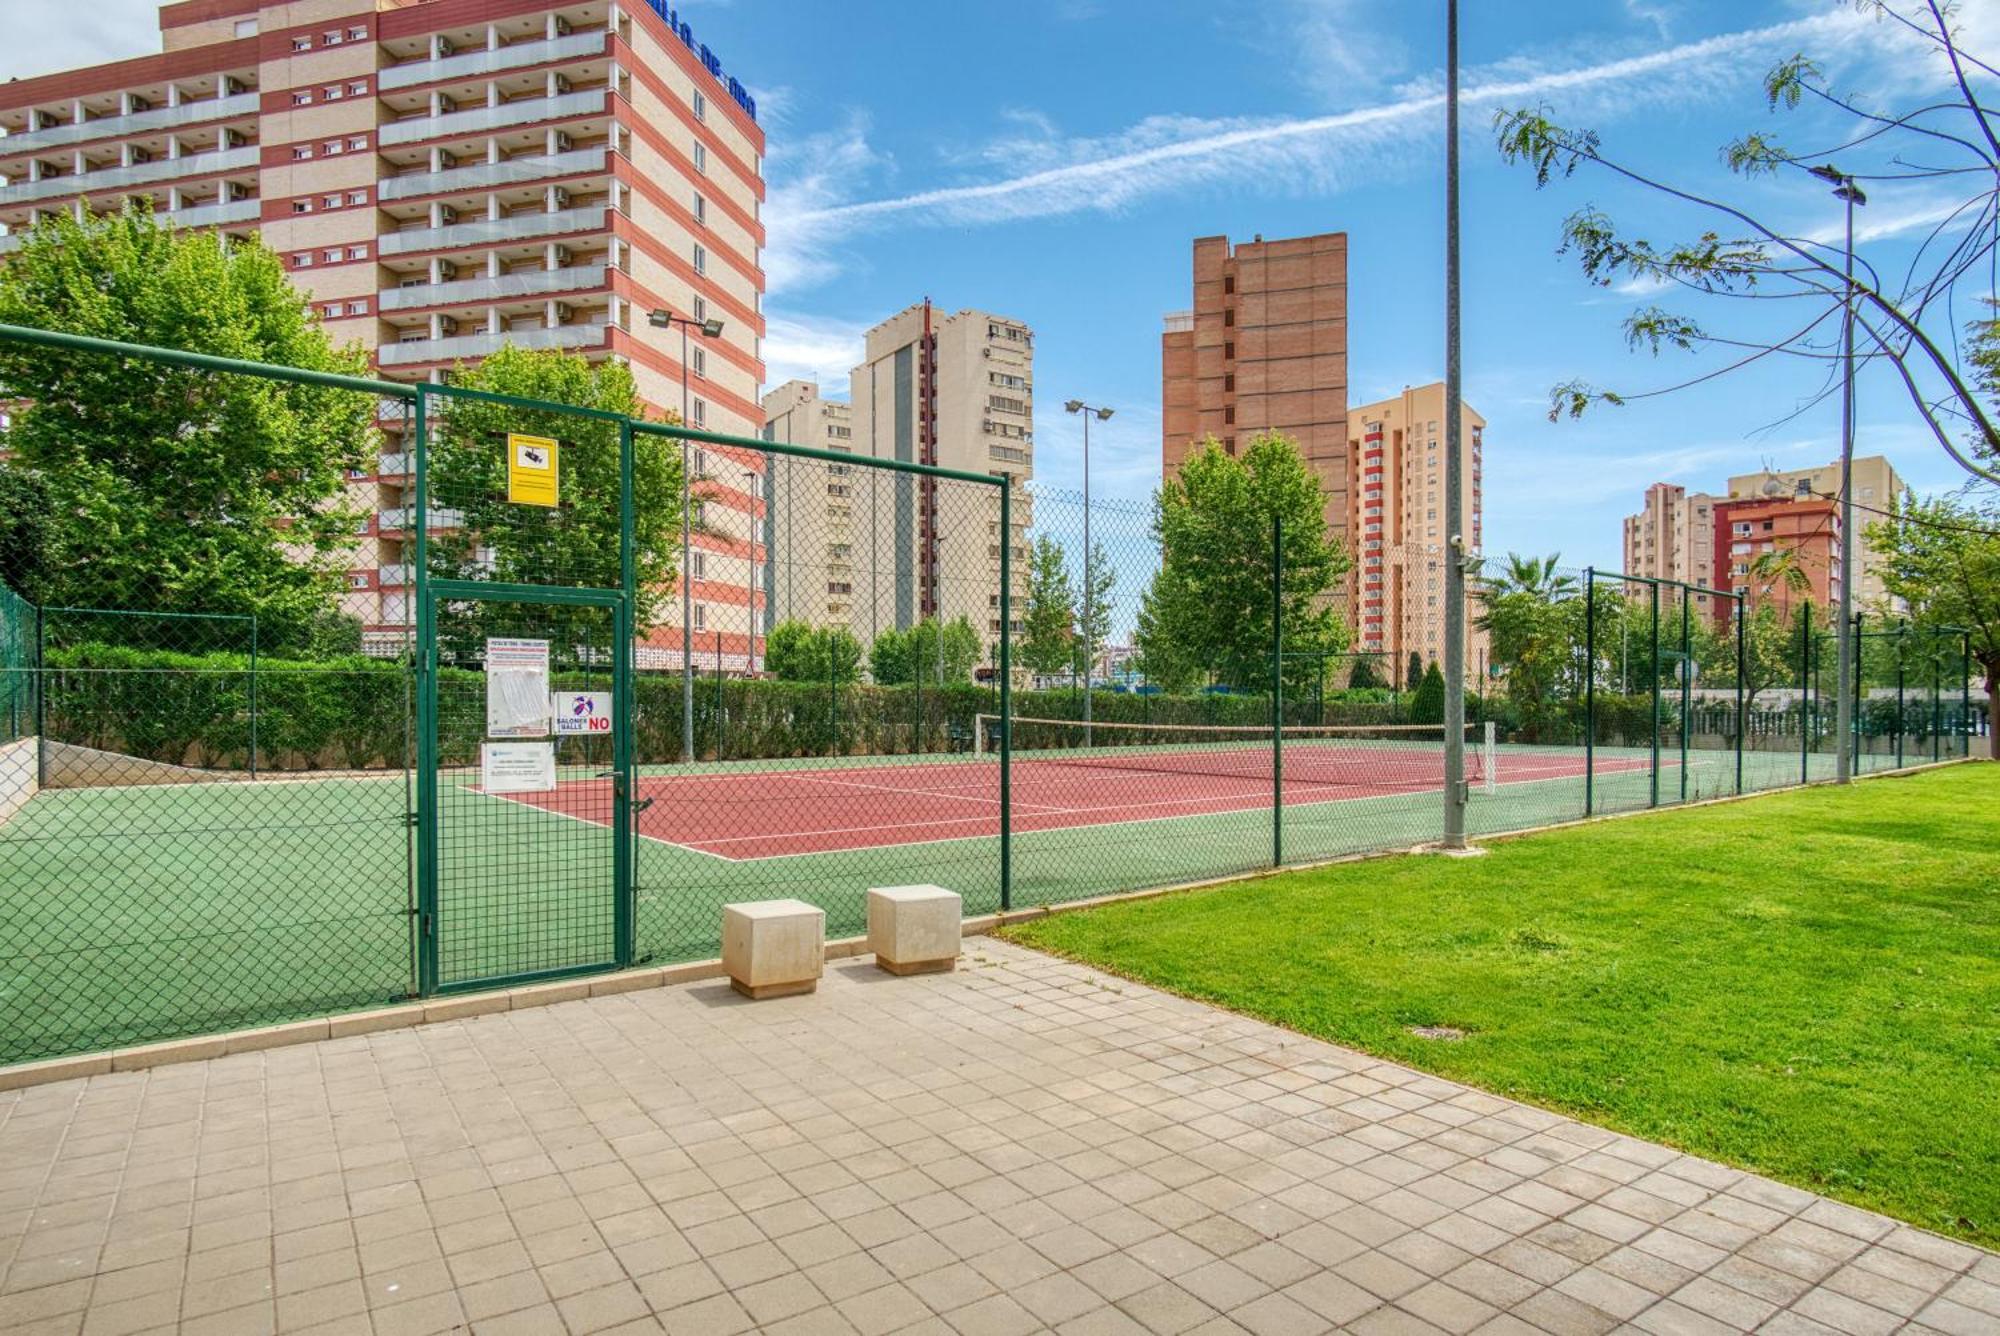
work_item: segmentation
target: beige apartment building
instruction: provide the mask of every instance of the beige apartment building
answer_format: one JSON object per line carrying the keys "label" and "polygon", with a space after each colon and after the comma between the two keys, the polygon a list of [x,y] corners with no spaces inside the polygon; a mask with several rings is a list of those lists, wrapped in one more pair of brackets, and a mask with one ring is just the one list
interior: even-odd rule
{"label": "beige apartment building", "polygon": [[[385,378],[435,379],[508,343],[626,361],[652,409],[686,414],[697,426],[751,436],[760,428],[763,142],[753,99],[664,2],[509,0],[189,0],[160,8],[160,54],[10,82],[0,88],[0,222],[13,234],[54,211],[107,210],[141,198],[172,224],[261,239],[281,256],[335,339],[367,346]],[[692,578],[698,646],[741,667],[761,612],[758,455],[709,450],[699,459],[704,518]],[[349,581],[372,643],[390,646],[409,622],[408,506],[414,494],[400,408],[385,407],[379,465],[351,482],[371,514]],[[681,332],[650,327],[649,311],[724,322],[719,339],[695,338],[683,367]],[[679,661],[678,625],[646,636],[641,658],[663,666]],[[0,235],[0,255],[20,244],[17,236]]]}
{"label": "beige apartment building", "polygon": [[[925,301],[905,309],[867,331],[864,358],[850,378],[852,447],[857,455],[933,464],[962,471],[1013,477],[1012,533],[1002,540],[997,490],[870,469],[858,470],[846,494],[830,497],[833,524],[851,524],[854,583],[848,623],[865,645],[883,628],[903,629],[931,615],[949,621],[963,614],[980,630],[989,658],[1002,633],[999,600],[1002,541],[1010,542],[1015,608],[1027,590],[1026,533],[1032,518],[1025,485],[1033,476],[1033,335],[1025,323],[977,309],[944,314]],[[843,484],[829,478],[829,494]]]}
{"label": "beige apartment building", "polygon": [[[1642,511],[1624,520],[1622,570],[1628,574],[1681,582],[1701,589],[1716,588],[1714,549],[1716,508],[1725,498],[1699,492],[1690,494],[1683,486],[1657,482],[1647,489]],[[1713,601],[1708,593],[1696,592],[1694,600],[1697,611],[1714,613]]]}
{"label": "beige apartment building", "polygon": [[[1357,649],[1384,655],[1384,676],[1399,681],[1412,652],[1426,663],[1442,660],[1445,581],[1450,536],[1444,525],[1445,499],[1442,425],[1445,415],[1445,386],[1439,382],[1407,389],[1395,398],[1350,408],[1347,415],[1357,434],[1349,444],[1354,473],[1349,485],[1348,548],[1354,563],[1348,594]],[[1461,492],[1467,552],[1478,553],[1482,547],[1483,416],[1461,403],[1464,450]],[[1468,618],[1467,676],[1483,671],[1488,640]]]}
{"label": "beige apartment building", "polygon": [[[853,468],[773,456],[769,466],[765,629],[786,620],[851,627],[856,573]],[[817,384],[791,379],[762,396],[764,440],[851,454],[853,447],[852,408],[848,403],[820,398]],[[844,483],[850,489],[845,497],[830,495],[827,487]]]}
{"label": "beige apartment building", "polygon": [[[1908,489],[1884,456],[1856,456],[1852,462],[1853,496],[1857,531],[1854,535],[1855,578],[1854,599],[1857,607],[1868,608],[1889,601],[1880,575],[1878,555],[1867,542],[1867,527],[1884,517],[1874,512],[1886,509]],[[1730,477],[1726,482],[1730,499],[1794,497],[1802,501],[1817,499],[1839,500],[1840,468],[1838,459],[1825,465],[1799,470],[1766,470]],[[1842,576],[1836,556],[1831,579],[1836,589]]]}
{"label": "beige apartment building", "polygon": [[1294,440],[1320,480],[1329,530],[1345,538],[1351,510],[1347,348],[1348,336],[1347,235],[1333,234],[1231,244],[1225,235],[1195,239],[1192,252],[1193,308],[1167,314],[1162,339],[1162,472],[1171,477],[1193,445],[1211,436],[1232,452],[1260,432],[1277,431]]}

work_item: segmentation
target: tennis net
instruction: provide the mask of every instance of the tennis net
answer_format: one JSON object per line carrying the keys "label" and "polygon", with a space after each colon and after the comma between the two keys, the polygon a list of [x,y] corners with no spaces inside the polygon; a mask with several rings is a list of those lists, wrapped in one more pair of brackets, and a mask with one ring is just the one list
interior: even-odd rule
{"label": "tennis net", "polygon": [[[1015,716],[1011,721],[1012,756],[1016,765],[1064,765],[1116,770],[1270,780],[1279,763],[1285,784],[1372,787],[1391,791],[1439,789],[1443,783],[1446,731],[1441,724],[1286,726],[1275,737],[1271,727],[1086,721]],[[1498,781],[1491,724],[1466,724],[1465,779],[1491,789]],[[996,758],[1000,750],[1000,715],[976,715],[975,751]]]}

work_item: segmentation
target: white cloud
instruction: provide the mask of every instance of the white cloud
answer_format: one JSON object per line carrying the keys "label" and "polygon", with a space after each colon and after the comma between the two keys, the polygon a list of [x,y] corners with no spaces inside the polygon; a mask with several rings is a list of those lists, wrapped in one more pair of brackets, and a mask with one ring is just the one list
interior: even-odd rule
{"label": "white cloud", "polygon": [[[834,243],[856,232],[896,221],[955,226],[990,224],[1091,211],[1116,211],[1155,194],[1253,178],[1261,190],[1337,191],[1349,178],[1408,168],[1415,156],[1403,151],[1410,137],[1432,131],[1444,104],[1440,93],[1420,90],[1399,100],[1317,117],[1209,120],[1174,116],[1152,116],[1113,136],[1066,140],[1032,132],[1005,138],[996,155],[1016,169],[997,180],[947,186],[856,202],[843,193],[858,178],[855,172],[831,173],[821,166],[776,191],[767,212],[771,234],[784,247],[782,283],[803,286],[835,273]],[[1559,98],[1573,115],[1632,108],[1649,98],[1683,100],[1739,78],[1741,63],[1808,41],[1835,42],[1871,26],[1846,9],[1581,67],[1467,80],[1462,121],[1469,133],[1479,133],[1483,110]],[[872,159],[863,140],[846,145],[857,163]]]}
{"label": "white cloud", "polygon": [[160,37],[157,19],[159,0],[100,0],[88,5],[76,5],[63,0],[10,0],[7,8],[7,39],[0,51],[0,79],[34,77],[100,63],[159,52]]}
{"label": "white cloud", "polygon": [[793,378],[816,382],[823,397],[840,398],[847,393],[851,369],[861,361],[867,325],[858,322],[826,317],[771,314],[767,320],[764,348],[767,384],[776,385]]}
{"label": "white cloud", "polygon": [[770,187],[764,209],[769,243],[763,255],[769,292],[775,293],[812,285],[831,277],[840,267],[831,252],[833,243],[845,230],[827,223],[828,210],[847,194],[855,180],[889,162],[869,145],[866,119],[856,115],[839,128],[781,144],[768,155],[769,175],[777,183]]}

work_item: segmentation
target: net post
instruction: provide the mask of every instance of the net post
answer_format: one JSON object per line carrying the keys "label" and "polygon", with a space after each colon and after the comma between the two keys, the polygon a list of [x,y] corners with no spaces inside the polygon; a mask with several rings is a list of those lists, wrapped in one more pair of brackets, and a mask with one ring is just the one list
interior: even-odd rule
{"label": "net post", "polygon": [[1746,744],[1747,722],[1746,678],[1747,669],[1746,648],[1746,612],[1744,595],[1738,593],[1735,597],[1736,685],[1735,794],[1741,795],[1743,788],[1744,751]]}
{"label": "net post", "polygon": [[1497,751],[1496,726],[1494,721],[1488,719],[1483,721],[1483,754],[1484,790],[1490,796],[1497,794]]}
{"label": "net post", "polygon": [[[1905,762],[1904,729],[1906,654],[1908,623],[1906,618],[1899,631],[1897,645],[1897,700],[1895,730],[1896,768],[1901,769]],[[1857,682],[1859,678],[1859,647],[1857,643]]]}
{"label": "net post", "polygon": [[1941,691],[1941,662],[1936,643],[1937,637],[1933,633],[1929,656],[1932,666],[1930,727],[1932,746],[1932,762],[1941,760],[1941,718],[1942,714]]}
{"label": "net post", "polygon": [[1585,568],[1586,614],[1585,640],[1586,650],[1585,713],[1585,747],[1584,804],[1585,816],[1591,816],[1594,811],[1594,754],[1596,694],[1595,690],[1596,666],[1594,601],[1594,565]]}
{"label": "net post", "polygon": [[1970,651],[1970,632],[1961,632],[1961,717],[1959,730],[1962,740],[1961,754],[1969,758],[1971,747],[1971,725],[1969,681],[1972,657]]}
{"label": "net post", "polygon": [[1659,806],[1661,697],[1659,668],[1661,658],[1659,642],[1660,620],[1660,584],[1656,581],[1650,584],[1650,611],[1652,667],[1650,674],[1651,711],[1649,807]]}
{"label": "net post", "polygon": [[1271,548],[1271,610],[1273,618],[1271,649],[1272,801],[1272,860],[1274,866],[1283,866],[1283,791],[1282,618],[1283,522],[1281,514],[1274,513],[1272,519]]}
{"label": "net post", "polygon": [[258,772],[258,725],[259,719],[257,679],[259,644],[257,619],[254,613],[250,616],[250,637],[248,667],[248,770],[251,778],[256,779]]}
{"label": "net post", "polygon": [[1000,477],[1000,548],[999,713],[1000,904],[1003,912],[1012,906],[1011,681],[1011,630],[1012,474],[1002,473]]}
{"label": "net post", "polygon": [[416,877],[417,995],[432,996],[437,991],[439,972],[437,925],[439,872],[438,859],[438,762],[436,628],[428,559],[428,405],[426,387],[420,383],[411,408],[415,494],[415,585],[417,600],[417,634],[413,657],[417,686],[417,860]]}

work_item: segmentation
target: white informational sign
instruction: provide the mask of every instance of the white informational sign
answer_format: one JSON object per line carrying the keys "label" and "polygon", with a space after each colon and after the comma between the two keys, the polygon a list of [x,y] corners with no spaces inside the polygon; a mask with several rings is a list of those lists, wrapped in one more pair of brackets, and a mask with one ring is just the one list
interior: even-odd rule
{"label": "white informational sign", "polygon": [[481,743],[481,784],[484,792],[494,794],[554,791],[556,787],[554,744],[548,741],[539,742]]}
{"label": "white informational sign", "polygon": [[556,736],[609,736],[612,729],[612,692],[562,692],[555,695],[552,706]]}
{"label": "white informational sign", "polygon": [[550,735],[550,660],[548,640],[491,637],[486,642],[487,735],[498,738],[538,738]]}

